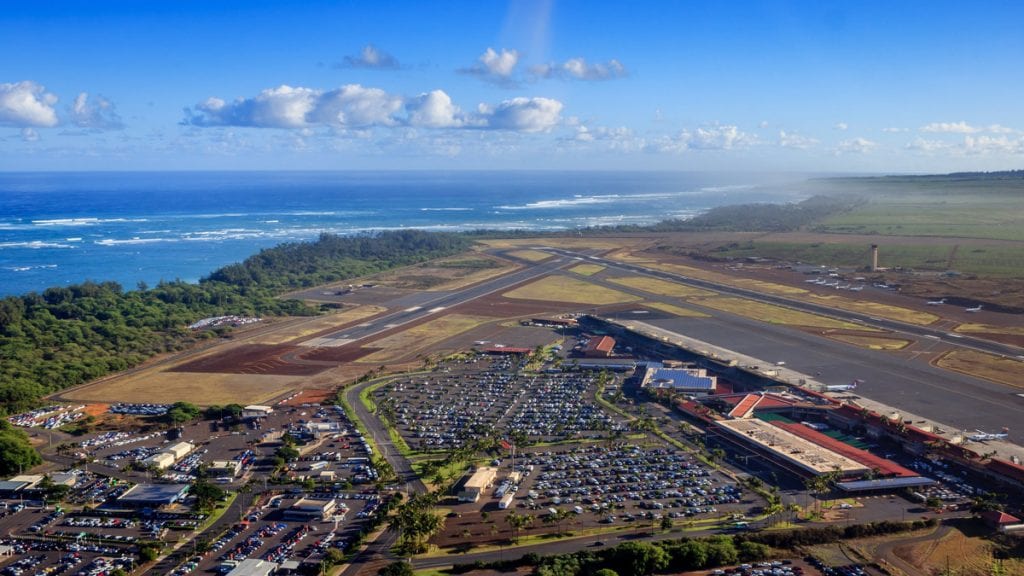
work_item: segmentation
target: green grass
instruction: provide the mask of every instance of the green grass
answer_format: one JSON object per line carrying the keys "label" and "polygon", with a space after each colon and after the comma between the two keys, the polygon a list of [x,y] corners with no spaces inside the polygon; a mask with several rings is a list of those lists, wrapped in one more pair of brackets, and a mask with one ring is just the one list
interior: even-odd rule
{"label": "green grass", "polygon": [[892,196],[876,196],[864,205],[848,212],[828,218],[814,228],[818,231],[837,233],[981,238],[988,239],[1024,240],[1024,190],[1018,189],[1016,193],[996,194],[973,194],[958,192],[934,195],[928,190],[921,191],[912,189],[894,189]]}
{"label": "green grass", "polygon": [[[956,238],[935,239],[933,244],[887,245],[883,238],[880,242],[880,265],[891,268],[896,267],[911,268],[915,270],[941,272],[951,269],[966,274],[1001,277],[1019,277],[1024,269],[1024,246],[1018,247],[1003,245],[958,245]],[[757,256],[831,266],[863,267],[869,262],[870,244],[841,243],[842,236],[837,236],[838,242],[793,243],[779,242],[751,242],[726,246],[713,252],[718,256],[738,257]]]}

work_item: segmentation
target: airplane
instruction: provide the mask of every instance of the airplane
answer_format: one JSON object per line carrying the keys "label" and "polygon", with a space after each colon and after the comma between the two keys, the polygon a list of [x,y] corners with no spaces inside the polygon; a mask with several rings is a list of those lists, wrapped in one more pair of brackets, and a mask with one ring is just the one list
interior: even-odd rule
{"label": "airplane", "polygon": [[984,442],[992,440],[1001,440],[1008,437],[1008,429],[1003,427],[1003,432],[999,433],[987,433],[980,430],[976,430],[977,434],[966,437],[969,441],[978,442]]}
{"label": "airplane", "polygon": [[849,384],[841,385],[830,385],[826,386],[826,391],[830,392],[834,392],[849,391],[854,390],[862,380],[856,379]]}
{"label": "airplane", "polygon": [[927,300],[926,305],[933,306],[939,306],[944,304],[945,303],[945,299],[944,298],[936,301],[928,301]]}
{"label": "airplane", "polygon": [[977,305],[979,306],[969,308],[965,308],[965,312],[972,313],[976,313],[981,311],[982,309],[982,305]]}

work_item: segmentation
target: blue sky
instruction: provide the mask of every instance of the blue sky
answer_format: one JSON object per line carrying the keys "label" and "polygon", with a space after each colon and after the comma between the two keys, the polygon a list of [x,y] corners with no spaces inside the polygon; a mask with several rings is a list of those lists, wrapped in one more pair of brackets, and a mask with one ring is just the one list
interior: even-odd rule
{"label": "blue sky", "polygon": [[470,2],[209,2],[182,0],[174,2],[26,2],[4,5],[0,20],[0,170],[359,169],[621,169],[863,172],[933,172],[1019,168],[1024,152],[1024,78],[1019,72],[1024,53],[1020,2],[564,2],[560,1]]}

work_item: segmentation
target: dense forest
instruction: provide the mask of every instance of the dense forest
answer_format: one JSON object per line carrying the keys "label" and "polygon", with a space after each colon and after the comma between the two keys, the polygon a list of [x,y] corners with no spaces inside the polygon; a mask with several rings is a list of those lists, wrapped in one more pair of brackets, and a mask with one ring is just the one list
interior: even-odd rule
{"label": "dense forest", "polygon": [[277,298],[289,290],[363,275],[464,251],[472,242],[463,236],[409,230],[350,237],[323,234],[317,241],[285,244],[262,251],[240,263],[226,266],[196,284],[174,281],[127,291],[114,282],[90,282],[0,299],[0,412],[10,414],[37,406],[44,395],[137,365],[156,354],[182,349],[211,334],[189,331],[188,325],[203,317],[232,314],[258,316],[316,314],[299,301]]}

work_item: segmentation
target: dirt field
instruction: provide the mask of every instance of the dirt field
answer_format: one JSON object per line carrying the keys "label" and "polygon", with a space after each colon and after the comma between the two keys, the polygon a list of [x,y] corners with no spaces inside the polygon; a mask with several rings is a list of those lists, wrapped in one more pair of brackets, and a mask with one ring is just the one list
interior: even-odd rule
{"label": "dirt field", "polygon": [[410,357],[448,339],[492,320],[492,318],[459,314],[447,314],[441,317],[385,337],[372,343],[373,347],[380,349],[363,360],[368,363],[383,363]]}
{"label": "dirt field", "polygon": [[253,344],[279,345],[287,343],[326,331],[333,330],[345,325],[354,323],[381,313],[386,312],[386,307],[368,305],[355,307],[338,313],[312,318],[305,322],[247,340]]}
{"label": "dirt field", "polygon": [[201,405],[237,403],[242,404],[253,404],[264,403],[284,393],[304,381],[302,377],[288,376],[163,372],[143,372],[129,376],[114,378],[108,380],[71,389],[61,396],[71,401],[90,402],[169,403],[180,401],[188,401]]}
{"label": "dirt field", "polygon": [[286,406],[297,406],[303,404],[319,404],[327,400],[332,400],[335,395],[334,391],[327,389],[306,389],[298,392],[296,396],[282,404]]}
{"label": "dirt field", "polygon": [[245,344],[220,353],[203,357],[196,360],[175,366],[170,371],[183,372],[283,375],[288,376],[309,376],[323,371],[331,367],[331,364],[302,361],[295,353],[304,353],[307,349],[284,345],[275,346],[256,344]]}
{"label": "dirt field", "polygon": [[549,276],[502,294],[508,298],[600,305],[637,301],[641,298],[615,290],[610,289],[573,278],[562,276]]}
{"label": "dirt field", "polygon": [[1024,372],[1024,362],[973,350],[960,349],[951,351],[939,357],[934,363],[943,368],[982,378],[998,383],[1017,388],[1024,388],[1024,381],[1021,376]]}

